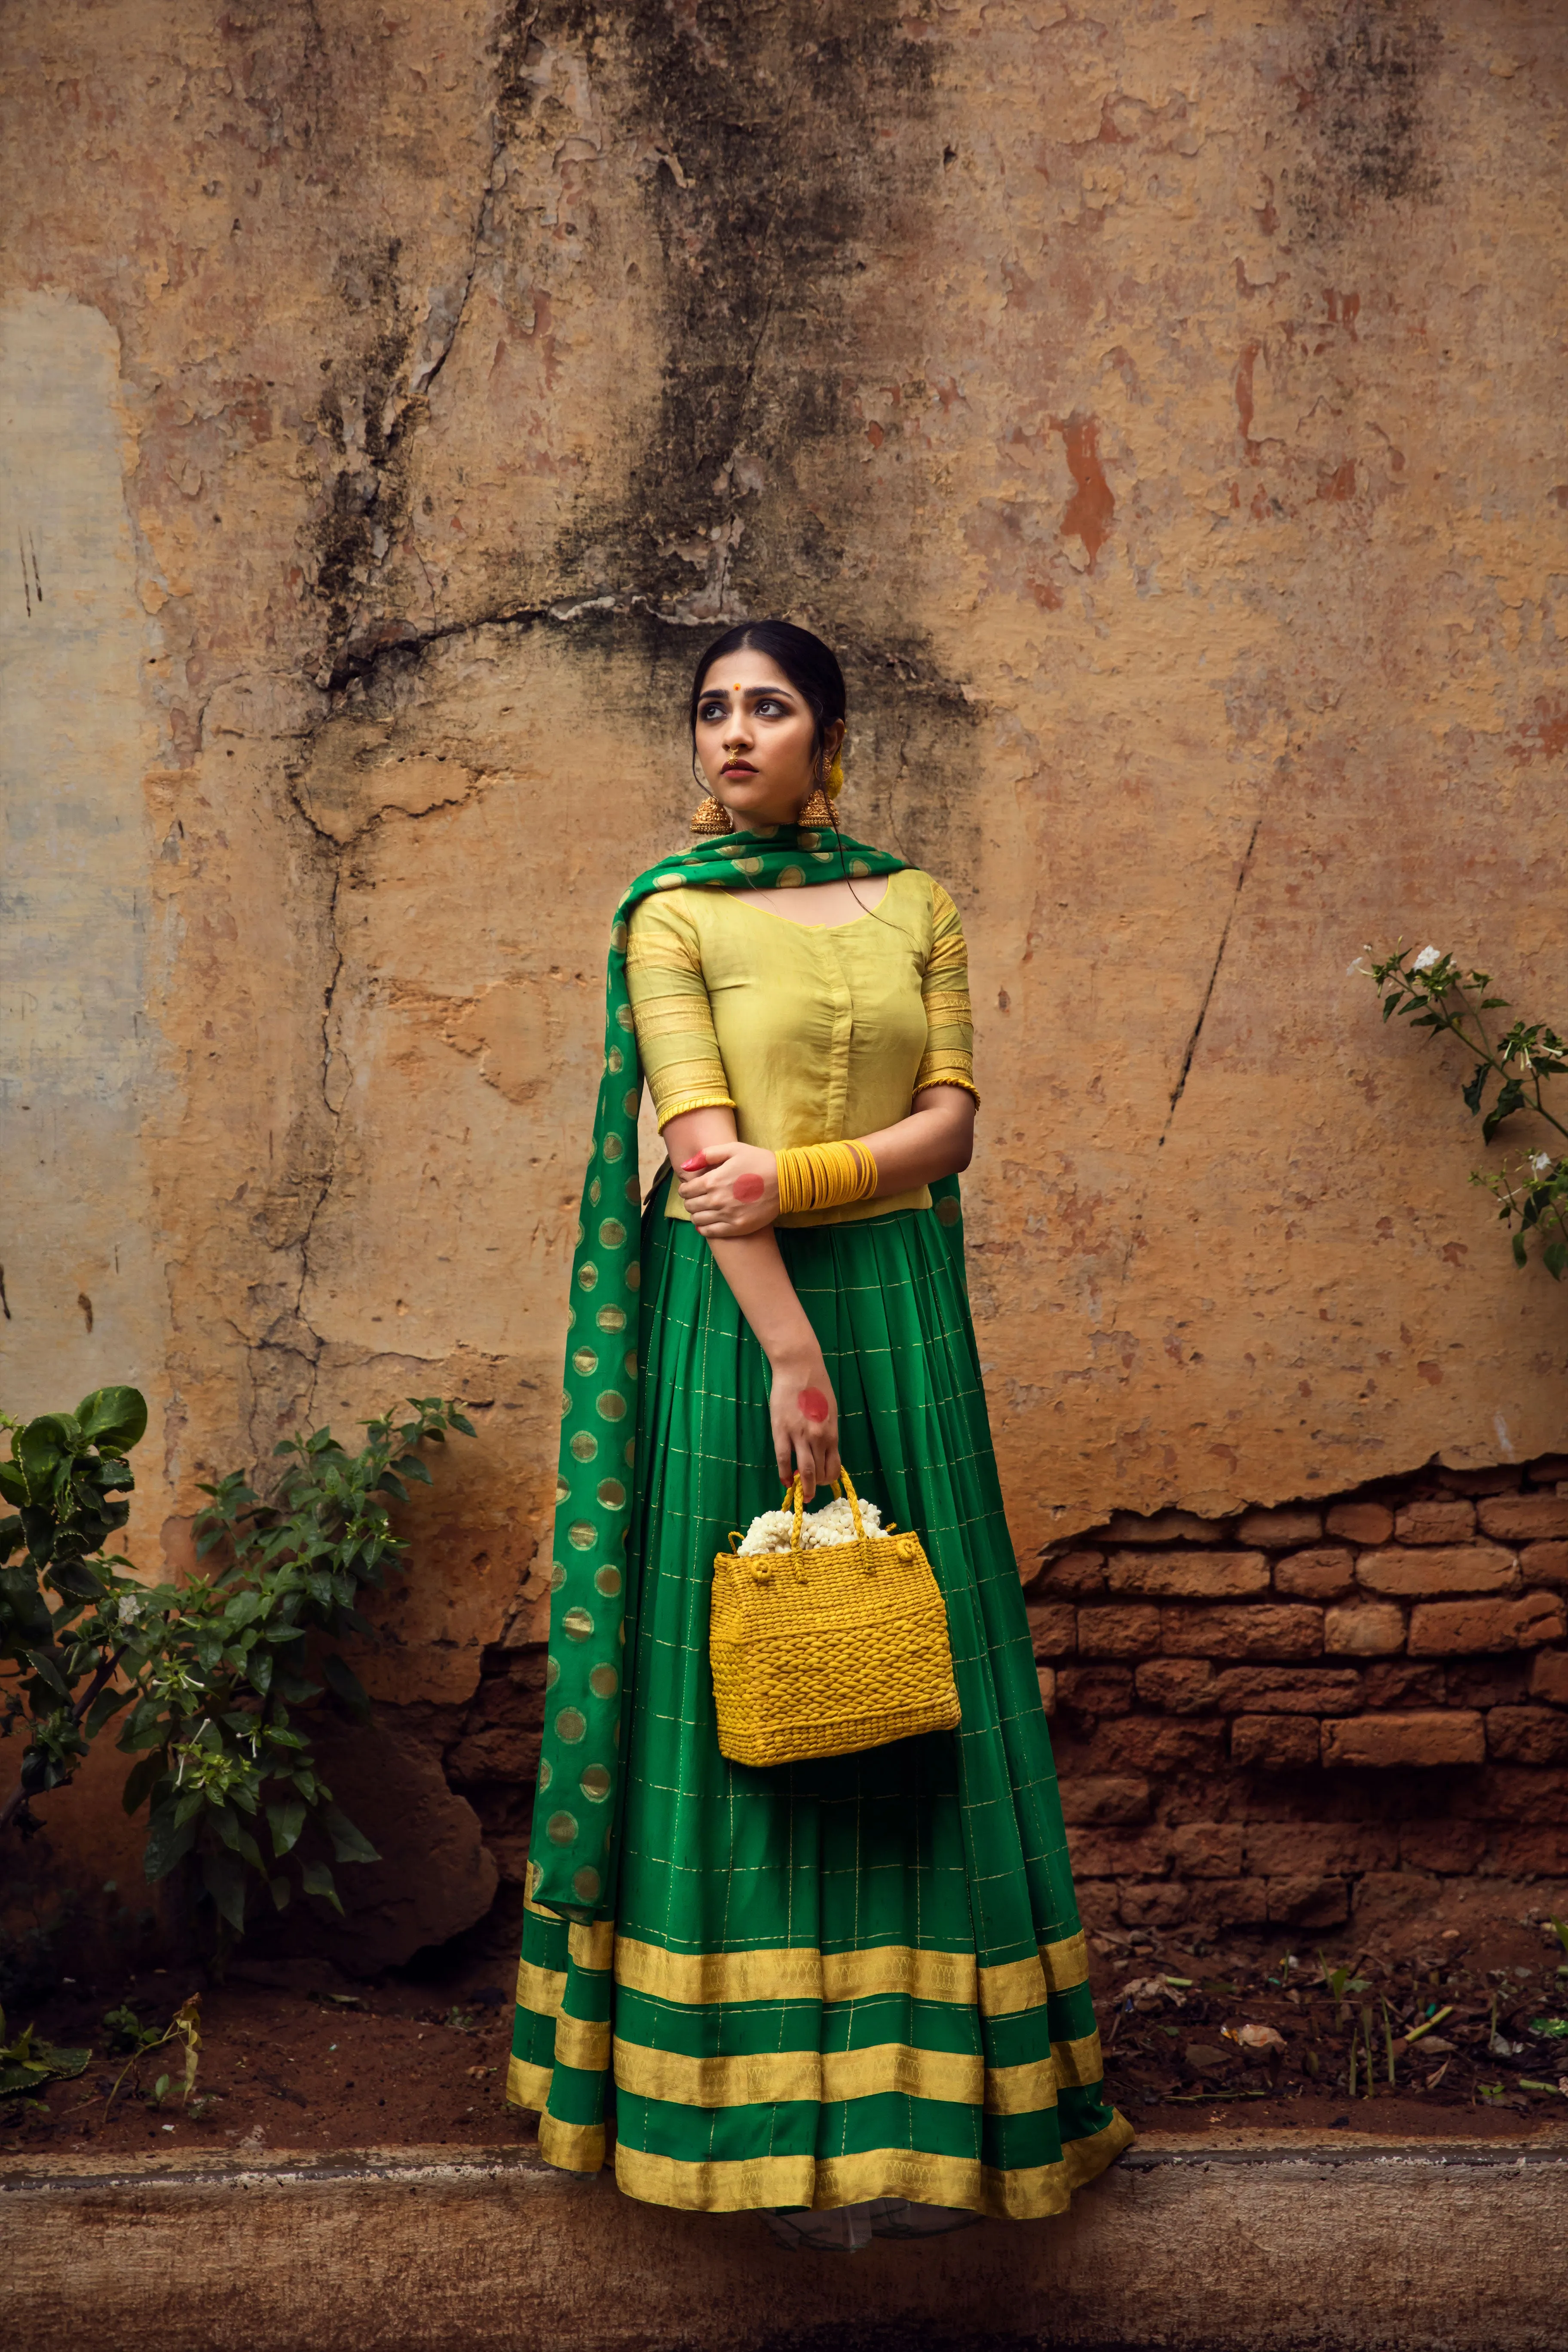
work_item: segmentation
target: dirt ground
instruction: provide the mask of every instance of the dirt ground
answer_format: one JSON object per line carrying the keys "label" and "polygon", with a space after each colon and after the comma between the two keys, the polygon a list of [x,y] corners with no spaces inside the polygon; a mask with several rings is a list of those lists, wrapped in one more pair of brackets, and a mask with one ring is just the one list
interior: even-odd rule
{"label": "dirt ground", "polygon": [[[1177,1940],[1097,1934],[1090,1943],[1110,2095],[1140,2128],[1199,2134],[1247,2126],[1423,2137],[1511,2137],[1568,2125],[1568,1952],[1552,1931],[1519,1926],[1472,1942],[1451,1932],[1400,1956],[1247,1939],[1194,1950]],[[0,2158],[6,2154],[279,2150],[519,2144],[533,2137],[532,2120],[507,2108],[502,2095],[511,2023],[511,1990],[494,1962],[432,1987],[394,1976],[354,1987],[326,1963],[248,1964],[240,1959],[221,1986],[163,1971],[107,1984],[66,1983],[34,2011],[10,2016],[9,2034],[32,2021],[45,2039],[95,2053],[79,2079],[51,2084],[40,2098],[0,2098]],[[163,2028],[192,1990],[200,1990],[203,2042],[194,2097],[183,2103],[180,2048],[174,2042],[132,2062],[104,2016],[125,2004],[147,2029]],[[1279,2036],[1261,2050],[1232,2038],[1250,2025]],[[1348,2090],[1352,2036],[1358,2041],[1355,2096]]]}

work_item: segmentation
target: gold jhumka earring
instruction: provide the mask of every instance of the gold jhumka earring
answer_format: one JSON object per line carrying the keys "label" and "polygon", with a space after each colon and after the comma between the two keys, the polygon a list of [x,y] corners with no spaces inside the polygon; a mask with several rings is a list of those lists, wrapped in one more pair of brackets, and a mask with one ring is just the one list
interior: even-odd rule
{"label": "gold jhumka earring", "polygon": [[714,836],[725,835],[734,830],[734,820],[731,812],[710,793],[697,808],[690,821],[690,831],[698,836]]}
{"label": "gold jhumka earring", "polygon": [[832,802],[843,789],[844,776],[840,757],[837,753],[824,778],[820,778],[812,793],[802,808],[796,821],[799,827],[816,829],[833,829],[836,824]]}

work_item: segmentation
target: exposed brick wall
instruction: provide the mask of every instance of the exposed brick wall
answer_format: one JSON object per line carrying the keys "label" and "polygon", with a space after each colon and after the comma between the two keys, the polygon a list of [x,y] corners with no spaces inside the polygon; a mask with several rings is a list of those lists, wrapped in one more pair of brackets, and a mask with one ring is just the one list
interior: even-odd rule
{"label": "exposed brick wall", "polygon": [[[1516,1882],[1568,1877],[1568,1454],[1479,1473],[1430,1470],[1339,1497],[1204,1520],[1178,1509],[1144,1518],[1124,1515],[1047,1553],[1026,1590],[1084,1914],[1094,1926],[1321,1928],[1427,1914],[1447,1879],[1487,1881],[1503,1901]],[[506,1885],[521,1888],[544,1696],[542,1651],[501,1642],[487,1652],[484,1679],[445,1762],[448,1777],[477,1807]]]}
{"label": "exposed brick wall", "polygon": [[1519,1882],[1568,1876],[1568,1455],[1473,1474],[1439,1469],[1375,1485],[1329,1503],[1295,1504],[1210,1522],[1175,1509],[1145,1519],[1124,1515],[1047,1554],[1027,1590],[1036,1654],[1054,1735],[1084,1913],[1095,1925],[1331,1927],[1347,1920],[1413,1917],[1437,1899],[1435,1877]]}

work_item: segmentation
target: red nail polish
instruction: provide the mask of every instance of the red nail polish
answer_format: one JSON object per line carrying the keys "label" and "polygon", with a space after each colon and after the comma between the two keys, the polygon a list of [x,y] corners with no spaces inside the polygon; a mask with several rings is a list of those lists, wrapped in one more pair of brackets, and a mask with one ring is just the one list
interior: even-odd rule
{"label": "red nail polish", "polygon": [[705,1155],[700,1152],[682,1163],[680,1173],[697,1172],[705,1167]]}

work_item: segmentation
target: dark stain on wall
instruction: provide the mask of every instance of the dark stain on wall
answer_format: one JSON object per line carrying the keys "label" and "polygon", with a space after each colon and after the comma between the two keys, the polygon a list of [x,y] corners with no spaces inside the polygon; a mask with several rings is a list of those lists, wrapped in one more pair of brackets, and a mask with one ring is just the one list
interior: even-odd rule
{"label": "dark stain on wall", "polygon": [[1442,182],[1435,136],[1427,113],[1430,85],[1443,40],[1437,19],[1394,0],[1360,0],[1332,26],[1317,28],[1315,54],[1296,84],[1297,119],[1307,146],[1300,163],[1280,175],[1302,232],[1316,241],[1331,240],[1351,228],[1371,206],[1400,202],[1434,203]]}

